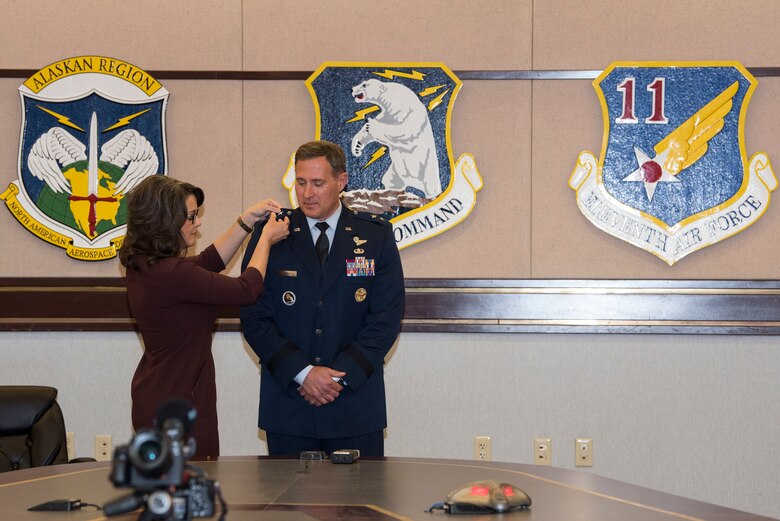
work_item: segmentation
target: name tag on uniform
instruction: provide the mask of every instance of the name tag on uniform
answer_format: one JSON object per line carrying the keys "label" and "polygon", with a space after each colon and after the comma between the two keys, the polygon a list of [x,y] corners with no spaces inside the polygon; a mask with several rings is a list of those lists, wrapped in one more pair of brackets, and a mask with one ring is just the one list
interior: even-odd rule
{"label": "name tag on uniform", "polygon": [[278,276],[285,277],[297,277],[297,271],[293,270],[280,270],[276,272],[277,277]]}
{"label": "name tag on uniform", "polygon": [[346,262],[346,271],[347,277],[368,276],[375,276],[375,259],[368,259],[364,257],[357,257],[351,260],[347,259]]}

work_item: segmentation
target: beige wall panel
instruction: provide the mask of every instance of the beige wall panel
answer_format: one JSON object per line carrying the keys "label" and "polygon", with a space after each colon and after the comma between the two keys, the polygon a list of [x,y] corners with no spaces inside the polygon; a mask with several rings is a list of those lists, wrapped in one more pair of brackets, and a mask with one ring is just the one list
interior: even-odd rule
{"label": "beige wall panel", "polygon": [[[780,123],[780,77],[767,77],[763,78],[757,78],[758,84],[749,104],[745,126],[745,145],[748,156],[760,151],[766,152],[774,166],[776,175],[780,177]],[[777,208],[771,207],[769,213],[780,213],[780,204]],[[780,196],[779,192],[774,192],[775,198]]]}
{"label": "beige wall panel", "polygon": [[241,130],[242,108],[242,87],[239,81],[168,81],[165,85],[170,91],[168,114],[168,131],[169,175],[200,186],[205,191],[205,202],[201,214],[202,224],[196,249],[200,251],[206,247],[228,227],[242,211],[242,134]]}
{"label": "beige wall panel", "polygon": [[[582,215],[577,206],[574,191],[568,187],[568,180],[580,151],[589,150],[599,157],[603,130],[600,107],[590,81],[538,81],[534,83],[533,196],[532,276],[536,278],[689,279],[776,279],[780,273],[776,263],[766,261],[780,255],[780,246],[775,239],[780,216],[776,201],[757,223],[737,235],[691,254],[670,267],[653,255],[608,234],[595,227]],[[777,98],[779,94],[780,81],[761,82],[765,94],[756,95],[748,110],[747,125],[751,132],[747,140],[748,156],[763,149],[776,163],[780,153],[780,145],[770,139],[779,133]]]}
{"label": "beige wall panel", "polygon": [[278,2],[247,0],[244,4],[244,70],[312,70],[325,61],[442,61],[452,69],[467,70],[492,69],[529,69],[531,64],[531,32],[532,0],[497,0],[485,3],[468,0],[433,0],[426,2],[392,2],[364,4],[349,0]]}
{"label": "beige wall panel", "polygon": [[0,19],[0,68],[37,69],[64,58],[81,55],[103,55],[125,60],[145,70],[231,69],[241,70],[241,0],[222,0],[215,2],[200,0],[139,0],[128,2],[93,0],[71,0],[60,2],[34,2],[15,0],[3,4],[3,15]]}
{"label": "beige wall panel", "polygon": [[547,70],[564,69],[603,69],[614,61],[641,60],[739,60],[747,67],[776,66],[780,52],[777,42],[780,37],[777,21],[780,16],[780,3],[775,0],[691,0],[684,2],[672,0],[660,0],[649,2],[614,0],[595,0],[585,4],[577,0],[554,0],[534,2],[534,68]]}
{"label": "beige wall panel", "polygon": [[276,199],[284,207],[290,207],[289,194],[282,184],[282,180],[291,156],[300,144],[315,139],[314,107],[303,81],[244,81],[244,106],[243,127],[244,131],[243,158],[244,188],[243,205],[247,206],[259,199],[270,197]]}
{"label": "beige wall panel", "polygon": [[530,82],[467,81],[458,95],[452,119],[452,137],[453,155],[456,159],[463,153],[472,153],[484,183],[483,189],[478,193],[475,209],[466,220],[452,229],[431,239],[401,250],[405,276],[412,278],[524,278],[530,277],[530,138],[531,97]]}

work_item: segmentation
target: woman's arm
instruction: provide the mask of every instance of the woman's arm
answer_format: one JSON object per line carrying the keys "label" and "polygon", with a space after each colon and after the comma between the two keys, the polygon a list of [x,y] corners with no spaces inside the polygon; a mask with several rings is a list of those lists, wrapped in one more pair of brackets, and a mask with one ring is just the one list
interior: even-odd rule
{"label": "woman's arm", "polygon": [[286,217],[282,220],[277,221],[274,217],[271,217],[264,227],[258,241],[255,249],[247,264],[247,268],[251,267],[257,269],[264,279],[265,278],[268,259],[271,246],[284,239],[289,235],[289,218]]}
{"label": "woman's arm", "polygon": [[216,239],[213,243],[225,265],[228,264],[246,238],[248,233],[238,222],[239,219],[251,230],[257,222],[267,217],[273,212],[278,212],[281,208],[278,202],[271,199],[267,199],[257,203],[246,210],[241,214],[237,220],[232,223],[225,232]]}

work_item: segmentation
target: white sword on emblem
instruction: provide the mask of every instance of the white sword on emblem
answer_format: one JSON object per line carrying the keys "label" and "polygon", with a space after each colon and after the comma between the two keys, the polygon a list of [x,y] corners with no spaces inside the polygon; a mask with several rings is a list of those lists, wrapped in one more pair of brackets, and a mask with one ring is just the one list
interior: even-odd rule
{"label": "white sword on emblem", "polygon": [[98,165],[98,148],[97,125],[97,116],[95,112],[92,113],[90,125],[89,145],[88,168],[88,195],[93,195],[97,196],[98,186],[98,178],[99,174]]}
{"label": "white sword on emblem", "polygon": [[96,202],[116,202],[116,197],[106,197],[102,198],[98,197],[99,170],[98,157],[97,115],[93,111],[90,124],[88,167],[88,192],[87,196],[70,196],[68,200],[75,201],[89,201],[90,205],[88,218],[90,238],[95,236],[96,221]]}

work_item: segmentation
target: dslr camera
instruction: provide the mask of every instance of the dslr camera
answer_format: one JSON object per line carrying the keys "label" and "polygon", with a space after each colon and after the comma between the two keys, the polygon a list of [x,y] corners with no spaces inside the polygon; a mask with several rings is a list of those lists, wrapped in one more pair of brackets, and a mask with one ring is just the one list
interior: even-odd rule
{"label": "dslr camera", "polygon": [[194,452],[194,439],[185,444],[184,438],[196,416],[195,409],[185,400],[179,399],[164,403],[158,412],[156,423],[161,429],[142,429],[136,432],[128,444],[116,447],[113,457],[110,480],[118,488],[132,488],[134,492],[104,505],[104,514],[108,517],[126,513],[144,506],[139,521],[177,521],[198,518],[213,517],[215,512],[215,493],[220,495],[218,483],[208,479],[200,469],[186,462]]}

